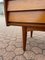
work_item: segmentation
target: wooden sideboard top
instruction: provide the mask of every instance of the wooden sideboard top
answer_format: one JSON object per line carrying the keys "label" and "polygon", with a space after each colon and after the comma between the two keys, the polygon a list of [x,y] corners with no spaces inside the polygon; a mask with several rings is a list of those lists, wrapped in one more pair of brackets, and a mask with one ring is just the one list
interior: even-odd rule
{"label": "wooden sideboard top", "polygon": [[45,9],[45,0],[20,0],[22,1],[18,0],[20,1],[16,0],[18,1],[13,0],[11,1],[9,0],[8,3],[7,11],[11,11],[24,10],[28,10],[41,9]]}

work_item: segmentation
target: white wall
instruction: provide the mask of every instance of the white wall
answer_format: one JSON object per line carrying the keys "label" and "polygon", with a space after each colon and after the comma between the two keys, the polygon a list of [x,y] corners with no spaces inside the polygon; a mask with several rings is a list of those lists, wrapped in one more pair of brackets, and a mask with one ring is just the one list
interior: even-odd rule
{"label": "white wall", "polygon": [[3,2],[3,0],[0,0],[0,2]]}
{"label": "white wall", "polygon": [[0,2],[0,14],[1,16],[4,12],[4,7],[3,3]]}

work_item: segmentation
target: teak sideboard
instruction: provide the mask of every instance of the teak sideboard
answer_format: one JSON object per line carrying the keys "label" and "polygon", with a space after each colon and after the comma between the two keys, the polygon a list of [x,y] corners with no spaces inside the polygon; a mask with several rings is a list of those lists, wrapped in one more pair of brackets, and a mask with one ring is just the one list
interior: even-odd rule
{"label": "teak sideboard", "polygon": [[27,35],[27,31],[31,30],[29,31],[31,31],[31,36],[32,38],[32,33],[34,30],[45,31],[45,0],[4,0],[4,5],[5,13],[6,25],[8,26],[13,25],[18,26],[22,26],[23,38],[23,48],[24,52],[26,49],[26,45]]}

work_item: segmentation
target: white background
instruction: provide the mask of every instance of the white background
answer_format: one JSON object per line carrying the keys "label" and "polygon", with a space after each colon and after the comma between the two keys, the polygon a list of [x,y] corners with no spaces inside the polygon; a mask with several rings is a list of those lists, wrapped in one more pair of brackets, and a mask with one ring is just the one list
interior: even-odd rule
{"label": "white background", "polygon": [[0,0],[0,2],[3,2],[3,0]]}

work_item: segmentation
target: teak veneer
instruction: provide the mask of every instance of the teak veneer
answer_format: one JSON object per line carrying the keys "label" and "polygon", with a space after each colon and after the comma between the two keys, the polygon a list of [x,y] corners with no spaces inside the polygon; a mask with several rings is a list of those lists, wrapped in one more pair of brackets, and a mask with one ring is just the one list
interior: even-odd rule
{"label": "teak veneer", "polygon": [[6,22],[7,27],[8,26],[12,25],[17,26],[22,26],[23,38],[23,48],[24,52],[26,49],[26,45],[27,35],[27,31],[31,31],[31,38],[34,30],[35,30],[39,31],[37,30],[41,31],[45,31],[45,0],[28,0],[24,1],[26,0],[20,0],[22,1],[18,0],[17,1],[15,0],[4,0],[5,16]]}

